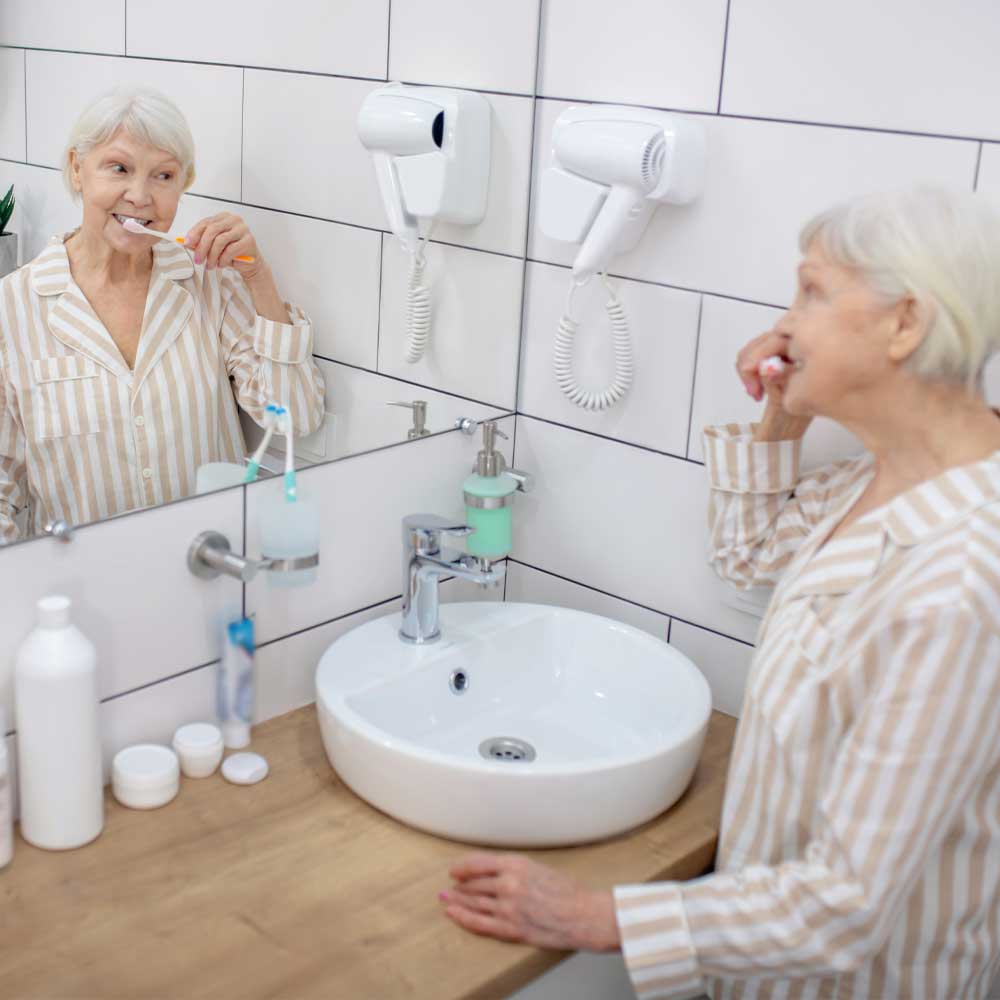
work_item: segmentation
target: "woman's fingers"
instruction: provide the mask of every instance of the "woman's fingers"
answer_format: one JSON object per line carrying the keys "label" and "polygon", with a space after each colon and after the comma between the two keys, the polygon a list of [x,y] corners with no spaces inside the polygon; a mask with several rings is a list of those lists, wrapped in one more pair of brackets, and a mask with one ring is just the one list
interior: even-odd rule
{"label": "woman's fingers", "polygon": [[523,940],[516,929],[505,919],[477,912],[459,904],[451,904],[445,908],[446,915],[464,929],[476,934],[493,937],[504,941],[517,942]]}
{"label": "woman's fingers", "polygon": [[238,216],[232,213],[223,213],[206,218],[195,224],[186,236],[186,246],[193,251],[196,264],[204,263],[207,269],[233,266],[234,258],[241,255],[257,256],[256,243],[246,223]]}
{"label": "woman's fingers", "polygon": [[496,854],[484,852],[472,852],[459,858],[449,869],[449,875],[457,881],[461,881],[480,876],[494,876],[500,873],[513,856]]}
{"label": "woman's fingers", "polygon": [[757,401],[763,398],[764,392],[767,387],[774,384],[775,376],[760,373],[760,365],[766,358],[777,355],[781,355],[785,348],[787,338],[773,331],[768,331],[747,343],[737,355],[736,366],[737,372],[748,394]]}

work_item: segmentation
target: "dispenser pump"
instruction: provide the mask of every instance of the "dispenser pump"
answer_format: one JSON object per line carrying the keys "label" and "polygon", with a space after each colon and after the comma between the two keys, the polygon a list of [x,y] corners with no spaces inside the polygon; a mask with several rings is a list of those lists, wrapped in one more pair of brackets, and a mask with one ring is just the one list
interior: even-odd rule
{"label": "dispenser pump", "polygon": [[503,455],[495,449],[495,438],[498,434],[502,438],[507,439],[507,435],[499,431],[494,422],[484,422],[483,426],[483,449],[478,452],[476,464],[473,471],[480,476],[487,477],[496,477],[506,470],[507,466]]}

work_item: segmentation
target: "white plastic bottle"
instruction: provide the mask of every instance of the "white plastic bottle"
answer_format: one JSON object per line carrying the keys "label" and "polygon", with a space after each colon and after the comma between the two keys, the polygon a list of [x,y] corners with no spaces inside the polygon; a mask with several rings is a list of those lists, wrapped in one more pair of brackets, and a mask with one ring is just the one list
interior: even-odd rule
{"label": "white plastic bottle", "polygon": [[37,847],[58,850],[82,846],[98,836],[104,825],[104,803],[99,726],[99,703],[95,650],[91,642],[70,622],[70,599],[63,596],[48,596],[37,602],[37,626],[18,647],[15,663],[15,692],[21,836]]}
{"label": "white plastic bottle", "polygon": [[9,864],[13,856],[13,799],[12,790],[13,778],[6,741],[6,711],[0,705],[0,869]]}

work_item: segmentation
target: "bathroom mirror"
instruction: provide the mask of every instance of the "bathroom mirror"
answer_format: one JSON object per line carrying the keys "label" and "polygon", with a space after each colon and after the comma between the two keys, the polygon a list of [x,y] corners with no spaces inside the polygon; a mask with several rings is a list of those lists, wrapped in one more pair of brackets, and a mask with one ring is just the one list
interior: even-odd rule
{"label": "bathroom mirror", "polygon": [[[324,419],[316,432],[295,439],[295,464],[298,469],[397,444],[402,446],[434,434],[453,431],[463,417],[478,421],[508,414],[511,406],[458,379],[442,380],[429,365],[415,366],[412,374],[379,352],[379,339],[391,336],[385,324],[399,321],[397,311],[390,320],[385,314],[380,278],[383,247],[381,234],[322,220],[301,219],[286,213],[221,202],[189,193],[183,196],[172,232],[183,233],[198,220],[221,211],[234,211],[246,220],[273,269],[281,296],[303,309],[314,324],[313,359],[324,381]],[[79,210],[66,191],[59,171],[0,161],[0,188],[14,183],[19,205],[14,221],[20,240],[20,262],[31,262],[55,234],[69,232],[79,224]],[[100,454],[93,437],[115,431],[96,422],[93,428],[68,427],[73,439],[66,451],[79,471],[65,477],[65,484],[83,481]],[[276,432],[261,460],[260,478],[279,473],[284,468],[285,438]],[[231,485],[240,479],[239,468],[210,470],[187,496]],[[240,421],[246,446],[243,466],[260,441],[264,431],[241,410]],[[15,545],[39,536],[45,524],[29,529],[27,507],[17,516]],[[148,505],[125,505],[119,514]],[[430,386],[447,382],[447,391]],[[12,420],[5,411],[0,419]]]}

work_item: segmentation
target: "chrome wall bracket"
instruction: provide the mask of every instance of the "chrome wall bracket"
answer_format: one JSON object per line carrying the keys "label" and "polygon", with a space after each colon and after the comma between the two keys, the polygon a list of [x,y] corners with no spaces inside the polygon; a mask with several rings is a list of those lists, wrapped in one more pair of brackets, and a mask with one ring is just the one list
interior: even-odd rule
{"label": "chrome wall bracket", "polygon": [[250,581],[262,570],[288,572],[316,567],[319,563],[319,553],[291,559],[270,559],[252,560],[232,552],[228,539],[218,531],[209,530],[200,533],[190,545],[187,556],[188,569],[200,579],[213,579],[222,574],[236,578],[245,583]]}

